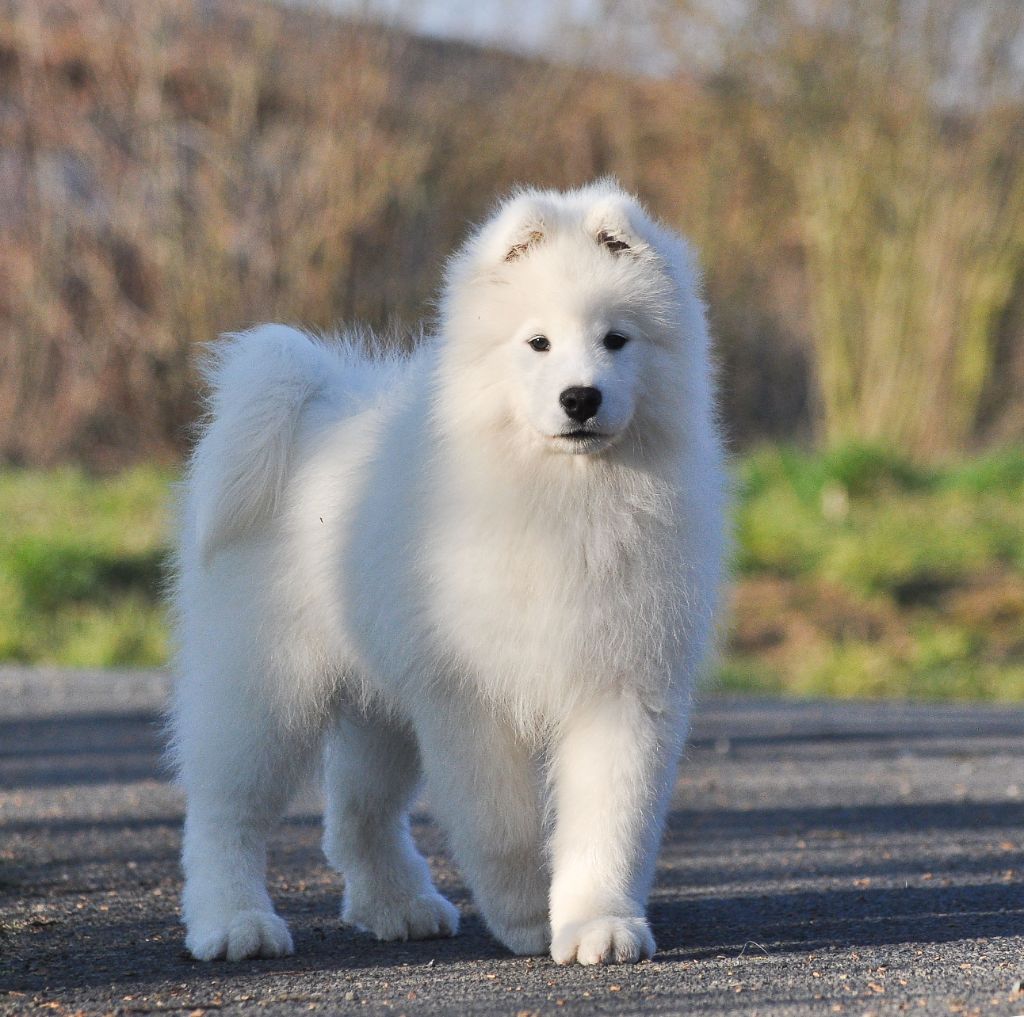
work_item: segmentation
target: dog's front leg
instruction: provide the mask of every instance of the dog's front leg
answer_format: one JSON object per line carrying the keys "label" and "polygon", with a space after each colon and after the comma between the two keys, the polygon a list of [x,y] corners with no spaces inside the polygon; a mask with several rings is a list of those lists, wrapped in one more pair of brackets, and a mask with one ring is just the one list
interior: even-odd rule
{"label": "dog's front leg", "polygon": [[553,751],[551,775],[556,821],[551,845],[553,874],[550,903],[553,938],[551,953],[556,962],[591,964],[637,961],[652,955],[656,946],[645,916],[645,906],[653,875],[666,810],[685,731],[685,710],[655,710],[625,691],[590,701],[575,711]]}

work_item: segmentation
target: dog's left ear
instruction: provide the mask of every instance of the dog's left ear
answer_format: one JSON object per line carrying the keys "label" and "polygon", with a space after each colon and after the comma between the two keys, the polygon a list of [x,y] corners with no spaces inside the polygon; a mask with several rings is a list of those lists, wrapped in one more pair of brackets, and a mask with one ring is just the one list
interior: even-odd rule
{"label": "dog's left ear", "polygon": [[595,205],[587,215],[586,228],[597,244],[615,256],[638,256],[647,254],[651,248],[645,236],[645,215],[636,203],[624,195],[614,195],[606,198]]}
{"label": "dog's left ear", "polygon": [[630,250],[632,246],[629,241],[624,238],[621,233],[606,229],[601,229],[597,235],[597,242],[602,246],[614,254]]}

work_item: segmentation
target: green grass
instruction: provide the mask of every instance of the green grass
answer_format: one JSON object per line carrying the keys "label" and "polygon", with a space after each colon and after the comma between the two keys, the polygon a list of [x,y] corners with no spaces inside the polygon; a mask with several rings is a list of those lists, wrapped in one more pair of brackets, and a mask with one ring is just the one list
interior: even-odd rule
{"label": "green grass", "polygon": [[[1024,449],[1013,449],[942,467],[922,468],[886,450],[850,447],[823,456],[770,447],[738,460],[734,613],[716,684],[726,690],[805,695],[1024,700]],[[110,479],[94,479],[73,470],[0,472],[0,659],[83,666],[154,665],[165,662],[169,646],[159,596],[168,537],[171,472],[139,468]]]}
{"label": "green grass", "polygon": [[738,552],[736,565],[741,574],[769,573],[792,576],[818,575],[866,593],[888,592],[898,596],[901,589],[923,583],[963,581],[985,569],[1024,569],[1024,451],[1016,450],[931,472],[920,471],[886,453],[853,448],[830,456],[816,457],[775,449],[753,454],[739,464]]}
{"label": "green grass", "polygon": [[84,666],[158,665],[167,659],[168,645],[160,594],[169,526],[169,492],[173,476],[166,471],[139,468],[108,479],[95,479],[70,469],[48,472],[0,470],[0,660]]}
{"label": "green grass", "polygon": [[738,578],[734,627],[719,680],[725,688],[829,696],[898,696],[1019,700],[1024,698],[1024,449],[1007,450],[943,468],[922,469],[884,449],[850,448],[818,457],[785,449],[765,449],[739,462],[736,569]]}

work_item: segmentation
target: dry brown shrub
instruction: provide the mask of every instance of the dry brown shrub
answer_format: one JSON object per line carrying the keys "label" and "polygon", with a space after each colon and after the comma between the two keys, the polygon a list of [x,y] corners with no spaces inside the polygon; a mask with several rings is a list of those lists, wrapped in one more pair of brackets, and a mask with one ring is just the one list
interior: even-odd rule
{"label": "dry brown shrub", "polygon": [[7,459],[46,463],[71,455],[102,465],[143,455],[174,456],[180,448],[183,422],[192,415],[193,379],[189,366],[192,344],[263,318],[283,317],[325,327],[359,305],[357,280],[366,237],[376,234],[423,175],[430,148],[426,128],[400,100],[401,37],[373,30],[353,31],[334,19],[308,16],[284,32],[285,11],[260,3],[226,3],[211,9],[191,0],[34,2],[9,3],[0,22],[0,46],[14,108],[6,123],[9,235],[0,255],[2,346],[0,445]]}
{"label": "dry brown shrub", "polygon": [[[871,302],[873,234],[843,250],[850,291],[825,285],[837,258],[822,238],[850,224],[835,214],[834,183],[841,172],[884,181],[854,146],[825,141],[815,159],[792,159],[824,107],[841,142],[859,121],[855,101],[839,120],[807,85],[840,51],[810,33],[792,30],[781,50],[762,43],[760,21],[733,37],[714,73],[642,76],[607,37],[589,61],[573,66],[350,22],[298,6],[239,0],[0,0],[0,456],[0,460],[44,464],[72,458],[104,469],[142,458],[180,456],[195,409],[194,344],[272,317],[327,330],[353,318],[405,329],[428,313],[445,255],[499,194],[517,182],[566,187],[611,172],[695,240],[705,263],[709,303],[722,354],[726,419],[738,440],[811,435],[889,435],[889,426],[860,426],[878,412],[869,377],[926,379],[913,358],[860,370],[865,336],[891,329]],[[895,294],[914,311],[910,339],[926,348],[942,385],[922,387],[910,426],[890,436],[920,447],[936,436],[945,407],[956,410],[939,449],[973,442],[981,427],[1004,438],[1024,433],[1019,334],[1024,313],[1019,233],[976,173],[962,194],[955,186],[962,162],[1014,168],[1021,109],[1010,104],[967,154],[954,152],[929,200],[930,230],[899,234],[915,250],[915,279],[935,270],[929,285]],[[828,358],[854,343],[858,392],[853,426],[839,428]],[[631,20],[673,16],[693,3],[653,1],[617,7]],[[976,356],[957,358],[964,316],[943,298],[973,285],[978,297],[963,298]],[[996,273],[962,272],[964,256],[976,267],[997,248],[1005,253]],[[842,330],[823,328],[827,307],[840,303],[846,311]],[[914,176],[897,173],[890,188],[917,194]],[[750,8],[776,17],[801,6],[795,2]],[[828,215],[815,217],[816,180]]]}

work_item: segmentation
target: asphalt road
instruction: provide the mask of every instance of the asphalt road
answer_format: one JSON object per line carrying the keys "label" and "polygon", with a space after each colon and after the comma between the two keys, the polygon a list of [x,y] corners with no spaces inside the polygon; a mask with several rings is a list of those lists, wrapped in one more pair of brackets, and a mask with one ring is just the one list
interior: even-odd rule
{"label": "asphalt road", "polygon": [[430,854],[440,886],[465,910],[463,934],[453,940],[384,945],[338,925],[339,885],[318,851],[317,799],[312,791],[296,804],[271,849],[271,891],[296,936],[297,956],[276,961],[202,965],[187,958],[177,915],[180,797],[161,772],[159,714],[165,684],[160,674],[0,671],[0,1013],[236,1014],[331,1013],[560,1015],[565,1014],[1024,1014],[1024,709],[707,700],[701,709],[680,778],[650,913],[660,948],[655,961],[630,968],[561,968],[546,959],[514,959],[488,938],[424,811],[416,820],[417,835]]}

